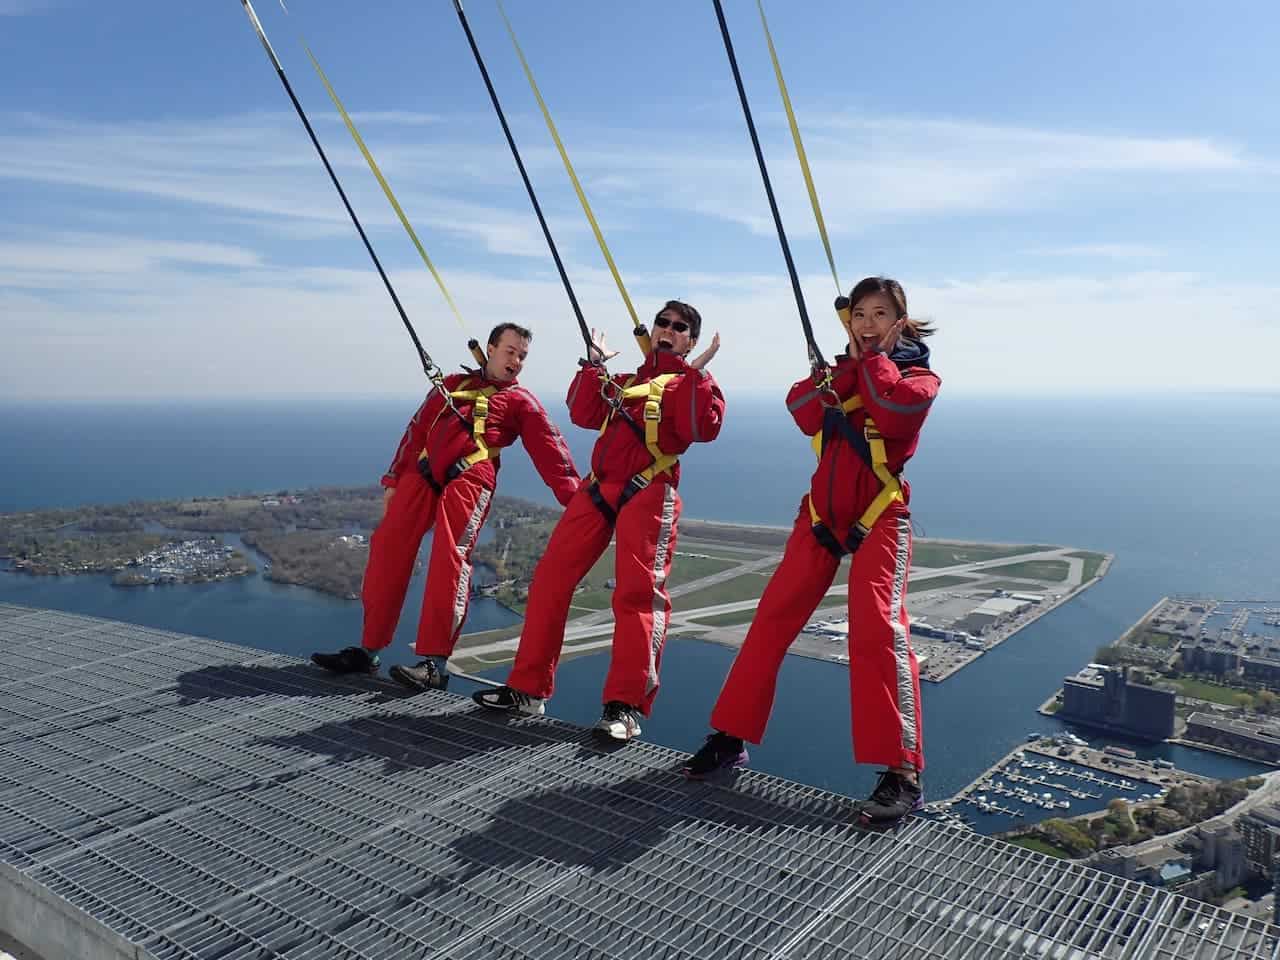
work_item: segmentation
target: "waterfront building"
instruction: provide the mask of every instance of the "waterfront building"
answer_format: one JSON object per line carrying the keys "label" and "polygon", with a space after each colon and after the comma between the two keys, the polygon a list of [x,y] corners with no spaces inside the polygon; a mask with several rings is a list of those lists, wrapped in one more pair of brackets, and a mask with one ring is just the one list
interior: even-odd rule
{"label": "waterfront building", "polygon": [[1173,734],[1176,695],[1171,691],[1131,681],[1127,667],[1121,668],[1090,664],[1078,674],[1064,679],[1063,688],[1063,706],[1058,715],[1061,719],[1110,730],[1148,740],[1164,740]]}
{"label": "waterfront building", "polygon": [[1197,712],[1189,716],[1185,735],[1187,739],[1206,743],[1269,762],[1280,762],[1280,723],[1218,717],[1207,713]]}
{"label": "waterfront building", "polygon": [[1276,657],[1272,651],[1268,650],[1271,656],[1263,655],[1247,656],[1243,658],[1243,671],[1245,679],[1273,689],[1280,689],[1280,658]]}
{"label": "waterfront building", "polygon": [[1182,668],[1186,670],[1199,673],[1208,673],[1218,676],[1234,675],[1238,673],[1241,661],[1240,653],[1234,645],[1190,640],[1183,643],[1180,648]]}

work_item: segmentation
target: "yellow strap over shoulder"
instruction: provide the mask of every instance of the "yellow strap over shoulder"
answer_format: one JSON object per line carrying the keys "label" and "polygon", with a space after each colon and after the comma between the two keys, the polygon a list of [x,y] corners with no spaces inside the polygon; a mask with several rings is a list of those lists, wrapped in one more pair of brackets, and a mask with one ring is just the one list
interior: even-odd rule
{"label": "yellow strap over shoulder", "polygon": [[[883,438],[871,417],[866,415],[863,431],[871,453],[872,469],[883,487],[856,523],[865,535],[893,502],[905,500],[899,479],[887,468],[887,453]],[[863,406],[861,396],[856,394],[841,404],[842,411],[846,414]],[[816,455],[821,457],[823,443],[821,430],[810,440]],[[808,502],[812,523],[817,524],[823,523],[810,496]]]}
{"label": "yellow strap over shoulder", "polygon": [[[661,473],[668,470],[678,462],[678,456],[664,453],[659,445],[659,433],[662,399],[666,387],[677,374],[661,374],[644,383],[636,385],[634,375],[624,383],[621,393],[622,401],[644,397],[644,422],[645,444],[654,462],[636,477],[646,483]],[[612,422],[615,414],[612,410],[599,432],[604,433]]]}

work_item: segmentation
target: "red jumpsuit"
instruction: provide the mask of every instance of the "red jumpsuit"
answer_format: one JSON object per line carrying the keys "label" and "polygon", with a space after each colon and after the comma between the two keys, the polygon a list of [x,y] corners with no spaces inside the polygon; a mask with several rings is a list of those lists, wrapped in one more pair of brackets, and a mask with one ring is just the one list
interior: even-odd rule
{"label": "red jumpsuit", "polygon": [[[787,650],[831,586],[841,560],[815,537],[808,503],[812,500],[823,523],[842,541],[882,488],[881,482],[837,429],[828,436],[780,564],[766,587],[746,639],[733,664],[711,715],[713,728],[754,743],[761,743],[773,703],[777,674]],[[856,762],[924,769],[918,667],[909,639],[909,623],[905,601],[912,543],[909,514],[905,502],[894,502],[877,520],[853,554],[848,587],[849,655],[854,753]],[[919,432],[941,381],[928,367],[928,350],[914,341],[902,341],[892,356],[869,352],[860,359],[840,357],[832,385],[842,401],[859,393],[864,406],[845,415],[852,429],[861,434],[868,413],[884,438],[889,470],[896,476],[916,449]],[[794,384],[788,396],[788,407],[803,433],[811,436],[822,430],[825,407],[810,378]],[[909,487],[902,481],[904,499],[909,497]]]}
{"label": "red jumpsuit", "polygon": [[[382,484],[396,489],[385,516],[372,535],[362,591],[364,614],[362,646],[374,652],[391,644],[422,538],[435,527],[415,650],[420,657],[450,655],[466,618],[470,594],[471,556],[488,513],[497,482],[498,460],[482,460],[448,481],[447,473],[461,458],[477,450],[471,427],[472,400],[455,401],[465,423],[448,410],[439,389],[433,389],[410,421]],[[444,379],[448,391],[496,387],[489,399],[484,438],[491,451],[520,439],[544,482],[562,505],[567,504],[581,483],[565,441],[535,396],[514,381],[491,381],[481,375],[453,374]],[[433,482],[429,483],[419,471],[419,454],[425,450]]]}
{"label": "red jumpsuit", "polygon": [[[649,714],[658,690],[660,664],[671,607],[666,585],[676,546],[681,501],[678,495],[679,465],[662,473],[618,508],[619,500],[632,477],[655,462],[639,432],[620,415],[614,417],[594,445],[591,463],[595,484],[585,482],[566,507],[534,572],[522,635],[508,686],[543,700],[551,696],[569,608],[576,587],[606,549],[616,530],[615,586],[612,601],[614,628],[611,660],[602,702],[619,701]],[[681,454],[694,442],[712,442],[720,431],[724,410],[723,394],[709,372],[692,370],[680,355],[654,349],[634,377],[614,376],[616,384],[643,384],[663,374],[678,374],[663,387],[657,445],[666,454]],[[567,399],[573,424],[599,430],[611,411],[601,394],[598,368],[584,367],[571,384]],[[625,402],[623,407],[643,432],[644,400],[639,397]],[[616,522],[605,513],[616,513]]]}

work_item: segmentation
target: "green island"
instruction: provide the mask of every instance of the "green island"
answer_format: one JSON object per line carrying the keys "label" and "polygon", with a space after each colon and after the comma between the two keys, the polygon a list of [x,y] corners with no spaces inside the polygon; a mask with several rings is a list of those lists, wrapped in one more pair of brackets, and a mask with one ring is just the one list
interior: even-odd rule
{"label": "green island", "polygon": [[[253,573],[258,568],[245,552],[222,543],[210,534],[231,534],[266,558],[262,575],[274,581],[299,585],[349,599],[358,597],[368,554],[368,535],[382,514],[382,487],[370,486],[235,495],[0,514],[0,558],[10,559],[12,572],[33,575],[111,574],[117,586],[202,582]],[[499,584],[484,589],[502,600],[517,601],[527,594],[528,579],[559,511],[517,499],[496,497],[488,526],[495,536],[476,550],[476,562],[496,571]]]}

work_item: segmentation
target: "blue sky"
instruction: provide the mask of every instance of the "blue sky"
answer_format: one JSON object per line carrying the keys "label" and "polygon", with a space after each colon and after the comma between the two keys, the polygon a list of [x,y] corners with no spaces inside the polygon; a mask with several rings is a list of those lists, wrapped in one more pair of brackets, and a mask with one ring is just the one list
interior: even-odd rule
{"label": "blue sky", "polygon": [[[1280,346],[1274,262],[1280,231],[1280,71],[1269,65],[1280,33],[1280,8],[1259,3],[896,4],[774,3],[767,7],[833,238],[842,285],[874,272],[900,277],[916,312],[938,323],[934,361],[950,391],[1091,393],[1154,389],[1274,389],[1280,381],[1267,361],[1248,366],[1205,356],[1273,355]],[[399,322],[237,0],[120,5],[64,0],[0,1],[0,398],[418,394],[422,378]],[[730,391],[774,390],[804,373],[804,352],[791,295],[709,0],[633,3],[510,0],[508,10],[640,311],[648,316],[669,296],[693,301],[725,343],[712,368]],[[575,326],[449,1],[353,3],[259,0],[256,9],[426,343],[445,366],[465,359],[459,330],[334,113],[297,40],[303,30],[358,123],[475,333],[509,317],[533,325],[537,338],[525,382],[558,395],[580,350]],[[468,13],[589,317],[634,361],[625,314],[550,142],[493,3],[474,0]],[[754,2],[724,0],[814,320],[832,353],[840,338],[829,304],[834,290],[797,170]]]}

